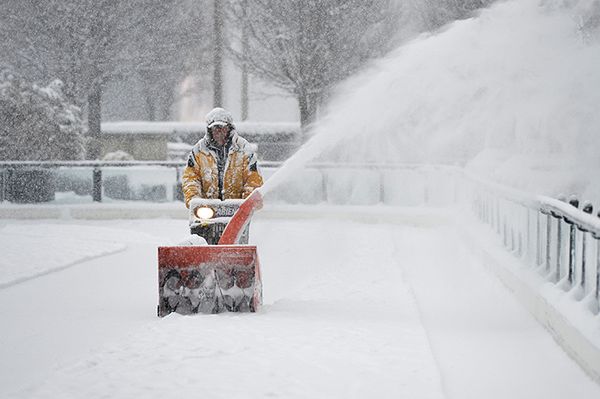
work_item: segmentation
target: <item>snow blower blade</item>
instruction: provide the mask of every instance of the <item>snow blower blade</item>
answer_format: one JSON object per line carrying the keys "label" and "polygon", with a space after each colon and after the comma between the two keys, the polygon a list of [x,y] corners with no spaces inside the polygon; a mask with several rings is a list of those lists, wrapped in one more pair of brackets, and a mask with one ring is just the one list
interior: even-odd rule
{"label": "snow blower blade", "polygon": [[158,316],[163,317],[173,312],[183,314],[232,312],[256,312],[262,303],[262,284],[256,246],[238,244],[254,211],[262,206],[262,195],[257,190],[244,201],[229,222],[217,245],[171,246],[158,248],[158,269],[159,295]]}

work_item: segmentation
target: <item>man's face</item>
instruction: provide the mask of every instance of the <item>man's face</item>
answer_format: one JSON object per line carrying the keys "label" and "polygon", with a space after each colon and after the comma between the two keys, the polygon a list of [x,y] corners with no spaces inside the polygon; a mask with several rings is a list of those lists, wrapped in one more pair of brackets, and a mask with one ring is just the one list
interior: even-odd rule
{"label": "man's face", "polygon": [[217,125],[219,126],[214,126],[211,130],[212,136],[214,141],[220,146],[224,146],[227,141],[229,133],[229,126],[225,125],[221,126]]}

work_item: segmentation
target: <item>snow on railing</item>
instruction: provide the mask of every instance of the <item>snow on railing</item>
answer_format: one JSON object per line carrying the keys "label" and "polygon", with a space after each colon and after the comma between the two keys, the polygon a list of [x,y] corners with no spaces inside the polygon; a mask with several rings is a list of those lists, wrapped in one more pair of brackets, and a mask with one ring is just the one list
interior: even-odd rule
{"label": "snow on railing", "polygon": [[[16,171],[43,169],[74,168],[90,168],[92,175],[92,199],[96,202],[101,202],[103,195],[103,169],[110,168],[120,168],[145,166],[156,167],[166,167],[175,169],[175,185],[180,181],[181,171],[185,165],[182,161],[111,161],[89,160],[81,160],[79,161],[4,161],[0,162],[0,201],[11,200],[8,187],[13,182]],[[175,191],[170,198],[178,198]]]}
{"label": "snow on railing", "polygon": [[531,196],[466,174],[471,183],[473,209],[476,216],[499,236],[504,247],[537,272],[545,280],[571,295],[576,301],[580,301],[594,314],[600,313],[600,219],[592,216],[593,208],[592,203],[585,203],[580,210],[579,201],[575,197],[559,200],[542,196]]}
{"label": "snow on railing", "polygon": [[[340,205],[372,205],[379,204],[405,206],[446,206],[456,202],[457,192],[457,182],[461,169],[456,167],[449,166],[414,164],[350,163],[337,163],[315,162],[307,165],[286,178],[286,182],[268,194],[269,200],[286,203],[303,204],[311,204],[320,203]],[[281,167],[281,163],[264,162],[259,165],[267,179]]]}
{"label": "snow on railing", "polygon": [[[446,166],[407,164],[352,163],[347,164],[321,162],[308,164],[305,168],[293,174],[285,185],[271,194],[271,198],[279,202],[347,204],[365,205],[379,203],[393,205],[445,205],[455,202],[456,192],[455,178],[460,169]],[[103,171],[113,168],[151,167],[156,169],[165,168],[174,169],[173,180],[160,182],[172,186],[174,191],[167,196],[171,198],[181,199],[180,179],[185,163],[178,161],[2,161],[0,165],[0,201],[11,200],[8,187],[17,175],[18,171],[44,169],[54,170],[65,169],[89,168],[91,175],[91,194],[94,202],[103,202],[105,182]],[[267,178],[281,168],[284,163],[263,161],[259,163],[265,177]]]}

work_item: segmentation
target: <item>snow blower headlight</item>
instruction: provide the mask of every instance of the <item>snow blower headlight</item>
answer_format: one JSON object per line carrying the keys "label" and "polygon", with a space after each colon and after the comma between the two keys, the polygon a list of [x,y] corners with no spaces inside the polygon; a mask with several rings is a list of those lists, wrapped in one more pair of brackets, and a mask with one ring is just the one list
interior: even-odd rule
{"label": "snow blower headlight", "polygon": [[199,207],[195,208],[194,213],[195,217],[199,219],[210,219],[214,217],[215,213],[214,209],[207,207],[202,206],[204,207]]}

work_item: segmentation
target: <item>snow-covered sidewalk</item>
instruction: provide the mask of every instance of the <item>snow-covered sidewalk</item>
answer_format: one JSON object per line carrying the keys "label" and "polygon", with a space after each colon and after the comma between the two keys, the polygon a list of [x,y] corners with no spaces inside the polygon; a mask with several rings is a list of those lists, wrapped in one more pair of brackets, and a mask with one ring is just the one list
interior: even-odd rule
{"label": "snow-covered sidewalk", "polygon": [[[499,398],[563,398],[566,391],[580,398],[598,398],[600,390],[561,350],[544,330],[517,303],[498,281],[480,268],[479,261],[463,245],[452,226],[422,227],[327,220],[258,219],[253,224],[252,239],[259,247],[265,290],[265,306],[259,314],[228,314],[187,317],[172,315],[164,319],[156,318],[156,244],[169,244],[185,235],[185,220],[144,220],[76,223],[84,227],[113,229],[126,248],[120,252],[95,259],[0,290],[0,316],[5,323],[0,338],[0,396],[20,398],[110,398],[196,396],[211,398],[314,397]],[[5,221],[5,227],[17,230],[33,222]],[[5,248],[15,252],[19,234],[12,234]],[[71,241],[68,235],[56,243]]]}
{"label": "snow-covered sidewalk", "polygon": [[19,224],[13,223],[0,227],[0,242],[3,242],[3,254],[0,260],[0,289],[45,274],[57,271],[93,258],[117,252],[127,247],[122,241],[123,236],[115,229],[102,228],[83,225],[62,224],[41,222],[34,224]]}

